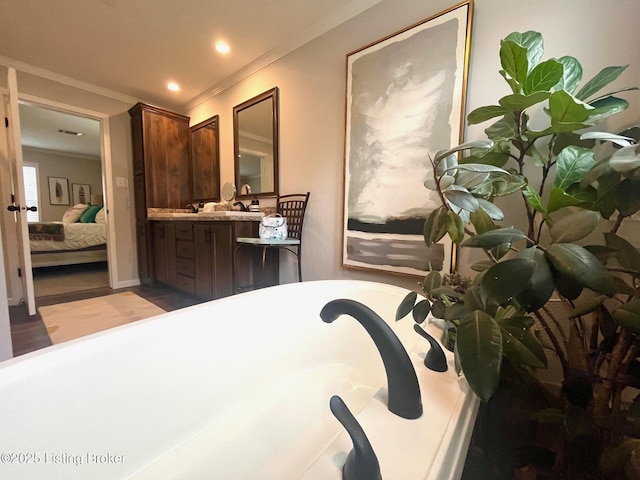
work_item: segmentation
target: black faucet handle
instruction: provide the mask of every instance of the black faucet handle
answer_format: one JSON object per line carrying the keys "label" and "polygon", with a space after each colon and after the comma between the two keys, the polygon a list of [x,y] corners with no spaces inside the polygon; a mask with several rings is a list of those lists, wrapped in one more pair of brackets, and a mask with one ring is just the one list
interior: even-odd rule
{"label": "black faucet handle", "polygon": [[341,397],[335,395],[330,398],[330,409],[333,414],[345,429],[351,438],[354,447],[348,455],[344,465],[342,479],[345,480],[381,480],[381,473],[378,459],[364,431],[359,423],[345,404]]}
{"label": "black faucet handle", "polygon": [[435,338],[434,338],[417,324],[414,324],[414,330],[429,342],[430,348],[425,357],[424,364],[427,368],[437,372],[445,372],[448,370],[448,366],[445,354],[441,347]]}

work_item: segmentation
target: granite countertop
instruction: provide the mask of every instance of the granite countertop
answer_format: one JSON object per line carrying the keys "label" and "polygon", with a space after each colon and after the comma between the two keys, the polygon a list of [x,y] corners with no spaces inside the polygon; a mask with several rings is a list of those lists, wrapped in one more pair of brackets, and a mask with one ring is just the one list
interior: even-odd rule
{"label": "granite countertop", "polygon": [[188,221],[259,221],[265,214],[261,212],[223,211],[192,213],[185,211],[153,209],[148,211],[147,218],[150,220],[165,220]]}

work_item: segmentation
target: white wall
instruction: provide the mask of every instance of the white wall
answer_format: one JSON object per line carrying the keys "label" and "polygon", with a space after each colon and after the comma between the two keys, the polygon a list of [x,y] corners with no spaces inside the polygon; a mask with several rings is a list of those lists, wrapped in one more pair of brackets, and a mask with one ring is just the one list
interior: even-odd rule
{"label": "white wall", "polygon": [[[311,191],[310,204],[305,225],[303,275],[306,280],[337,278],[363,279],[386,282],[412,287],[417,279],[341,267],[341,250],[345,106],[346,54],[450,7],[451,0],[420,2],[413,0],[385,0],[376,6],[188,112],[194,124],[216,114],[220,115],[221,173],[222,183],[233,180],[232,107],[276,85],[280,88],[280,190],[282,194]],[[605,66],[632,64],[615,86],[640,85],[640,32],[637,21],[640,17],[640,3],[636,0],[615,0],[607,3],[594,0],[535,1],[476,0],[475,5],[466,112],[483,105],[493,104],[509,90],[499,73],[499,41],[511,32],[533,30],[541,32],[545,40],[545,58],[572,55],[582,62],[585,81]],[[621,94],[631,102],[631,108],[608,126],[612,129],[640,122],[638,92]],[[487,124],[468,128],[467,140],[484,138],[483,131]],[[293,279],[293,266],[283,271],[283,282]]]}

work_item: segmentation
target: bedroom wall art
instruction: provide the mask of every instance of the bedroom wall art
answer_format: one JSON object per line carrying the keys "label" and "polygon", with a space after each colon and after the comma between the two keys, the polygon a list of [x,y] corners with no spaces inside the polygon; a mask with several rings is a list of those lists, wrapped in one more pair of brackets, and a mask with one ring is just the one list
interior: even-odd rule
{"label": "bedroom wall art", "polygon": [[91,197],[91,186],[88,184],[82,184],[72,183],[72,196],[74,205],[80,203],[86,204],[90,203]]}
{"label": "bedroom wall art", "polygon": [[50,205],[70,205],[69,183],[67,178],[59,177],[48,177],[49,192],[50,200]]}
{"label": "bedroom wall art", "polygon": [[422,276],[430,269],[451,271],[452,245],[448,239],[430,248],[426,247],[423,237],[424,222],[430,212],[439,205],[438,199],[422,184],[433,172],[428,156],[462,142],[465,113],[465,98],[473,1],[468,0],[347,55],[346,117],[342,264],[346,267],[373,269],[402,274]]}

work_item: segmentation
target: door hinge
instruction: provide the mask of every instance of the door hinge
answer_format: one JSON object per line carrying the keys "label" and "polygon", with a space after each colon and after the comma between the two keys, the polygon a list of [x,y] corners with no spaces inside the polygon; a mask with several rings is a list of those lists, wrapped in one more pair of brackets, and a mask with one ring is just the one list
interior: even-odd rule
{"label": "door hinge", "polygon": [[21,279],[22,275],[22,270],[19,266],[18,269],[18,277],[20,277]]}
{"label": "door hinge", "polygon": [[5,127],[8,128],[9,126],[9,121],[8,117],[5,117]]}

